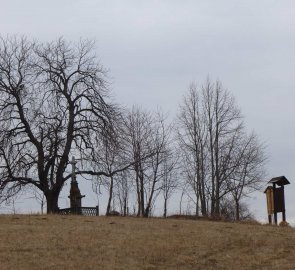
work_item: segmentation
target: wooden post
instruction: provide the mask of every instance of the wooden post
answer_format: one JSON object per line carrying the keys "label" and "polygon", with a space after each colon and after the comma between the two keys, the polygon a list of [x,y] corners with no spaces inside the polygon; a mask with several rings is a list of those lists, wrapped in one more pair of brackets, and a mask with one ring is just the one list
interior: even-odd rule
{"label": "wooden post", "polygon": [[100,207],[96,206],[96,216],[99,216],[99,208]]}
{"label": "wooden post", "polygon": [[272,217],[270,213],[268,216],[269,225],[270,224],[272,224]]}
{"label": "wooden post", "polygon": [[276,226],[277,224],[277,216],[276,201],[276,185],[277,184],[273,183],[273,195],[274,211],[274,220]]}
{"label": "wooden post", "polygon": [[284,186],[280,187],[282,188],[283,200],[282,204],[283,203],[282,218],[283,222],[286,222],[286,218],[285,207],[285,201],[284,190]]}

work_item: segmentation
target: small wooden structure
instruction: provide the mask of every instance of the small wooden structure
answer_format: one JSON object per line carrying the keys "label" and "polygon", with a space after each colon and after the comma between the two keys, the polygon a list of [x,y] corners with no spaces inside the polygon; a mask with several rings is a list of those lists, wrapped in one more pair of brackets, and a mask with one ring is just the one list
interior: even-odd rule
{"label": "small wooden structure", "polygon": [[81,194],[76,177],[76,172],[75,174],[76,168],[76,162],[74,157],[72,157],[72,161],[69,163],[72,165],[71,186],[70,190],[70,194],[68,197],[70,200],[70,208],[59,209],[59,214],[64,215],[73,214],[77,215],[94,216],[98,216],[99,214],[98,206],[94,207],[82,207],[82,198],[86,196]]}
{"label": "small wooden structure", "polygon": [[[266,194],[267,204],[268,216],[269,224],[272,224],[272,214],[274,217],[274,222],[277,226],[277,213],[282,212],[282,218],[285,223],[286,219],[285,206],[284,189],[284,186],[290,183],[285,176],[279,176],[281,177],[276,177],[271,179],[268,183],[273,185],[269,186],[265,189],[264,193]],[[278,186],[280,187],[276,187],[276,185]]]}
{"label": "small wooden structure", "polygon": [[82,198],[86,196],[85,195],[81,195],[80,188],[79,190],[77,179],[76,181],[76,176],[75,172],[76,162],[74,157],[72,157],[72,163],[71,161],[72,167],[72,174],[71,183],[70,194],[68,197],[70,200],[70,206],[73,210],[73,212],[77,212],[74,214],[81,214],[80,211],[80,210],[82,206]]}

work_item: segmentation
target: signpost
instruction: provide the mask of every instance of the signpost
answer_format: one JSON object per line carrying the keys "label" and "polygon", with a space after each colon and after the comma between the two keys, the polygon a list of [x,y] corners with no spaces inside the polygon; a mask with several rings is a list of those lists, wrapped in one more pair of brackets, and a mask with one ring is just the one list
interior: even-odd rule
{"label": "signpost", "polygon": [[269,224],[272,224],[272,214],[274,217],[274,222],[277,226],[277,213],[282,212],[282,219],[285,223],[286,220],[285,205],[284,186],[290,183],[285,176],[279,176],[281,177],[276,177],[271,179],[268,183],[273,185],[267,187],[264,192],[266,194],[268,215]]}

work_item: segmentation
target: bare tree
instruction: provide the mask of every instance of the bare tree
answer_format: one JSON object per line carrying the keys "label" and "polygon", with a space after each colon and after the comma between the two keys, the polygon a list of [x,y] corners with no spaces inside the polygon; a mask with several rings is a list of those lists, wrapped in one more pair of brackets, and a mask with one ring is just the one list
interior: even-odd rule
{"label": "bare tree", "polygon": [[111,140],[108,138],[103,138],[101,142],[101,146],[99,147],[99,151],[95,153],[95,159],[97,162],[96,166],[101,170],[107,173],[107,177],[106,175],[99,176],[100,180],[107,189],[109,191],[109,195],[106,212],[106,215],[109,215],[111,210],[111,204],[114,196],[115,174],[123,169],[127,169],[131,165],[128,160],[124,158],[124,148],[118,131],[115,133],[119,135],[117,137]]}
{"label": "bare tree", "polygon": [[235,204],[235,219],[240,221],[240,211],[241,207],[240,202],[242,198],[261,187],[262,179],[265,177],[264,166],[266,158],[263,150],[264,146],[259,142],[257,136],[253,132],[250,136],[244,135],[239,142],[236,152],[238,163],[235,165],[235,169],[233,173],[228,180],[228,187],[231,192],[232,198]]}
{"label": "bare tree", "polygon": [[236,134],[242,129],[243,125],[241,114],[235,103],[233,96],[228,91],[224,89],[219,81],[213,83],[208,79],[202,88],[204,109],[206,122],[208,129],[208,141],[211,181],[211,215],[215,215],[219,216],[220,212],[220,199],[228,192],[223,189],[226,179],[226,171],[228,159],[231,158],[230,154],[232,150],[231,145],[232,138],[235,138]]}
{"label": "bare tree", "polygon": [[147,161],[148,166],[145,172],[146,177],[147,181],[147,188],[145,188],[147,200],[147,203],[145,209],[144,216],[148,217],[154,204],[156,199],[161,191],[162,183],[161,183],[169,171],[172,170],[171,165],[168,169],[168,159],[171,158],[172,153],[170,148],[172,143],[171,140],[171,132],[172,126],[166,125],[165,120],[162,114],[158,112],[154,115],[152,128],[151,141],[149,145],[151,156]]}
{"label": "bare tree", "polygon": [[178,117],[178,123],[179,127],[178,134],[178,139],[180,143],[180,147],[183,151],[183,173],[194,192],[196,197],[196,215],[198,215],[199,209],[199,201],[201,205],[201,212],[203,216],[207,216],[206,198],[205,185],[207,172],[206,161],[207,156],[206,147],[208,132],[205,121],[205,116],[202,110],[201,97],[196,85],[191,83],[190,89],[187,96],[184,96],[183,103],[180,107],[180,113]]}
{"label": "bare tree", "polygon": [[149,216],[155,199],[159,194],[161,190],[161,181],[163,177],[163,167],[165,156],[168,152],[167,146],[169,141],[171,128],[166,125],[164,118],[160,113],[152,114],[136,107],[135,106],[126,118],[125,125],[126,129],[125,138],[128,146],[129,156],[133,161],[132,171],[134,172],[134,179],[138,205],[138,210],[137,215],[147,217]]}
{"label": "bare tree", "polygon": [[137,212],[137,216],[144,216],[145,196],[144,197],[145,181],[145,177],[144,172],[147,166],[146,162],[147,158],[154,154],[150,152],[151,149],[149,145],[151,144],[152,131],[151,127],[152,123],[151,115],[149,113],[142,110],[134,106],[126,117],[125,122],[126,131],[125,129],[125,136],[127,148],[127,151],[129,159],[134,161],[132,168],[134,175],[134,180],[136,189],[137,205],[138,205]]}
{"label": "bare tree", "polygon": [[[257,178],[261,173],[262,166],[261,157],[263,152],[262,146],[254,143],[255,139],[249,139],[246,134],[241,113],[233,97],[228,91],[224,89],[219,81],[213,82],[208,79],[205,83],[199,87],[193,84],[191,86],[189,92],[184,98],[178,118],[178,139],[183,153],[184,173],[196,196],[196,214],[198,214],[200,201],[202,215],[220,216],[220,201],[231,192],[237,191],[234,196],[239,200],[239,196],[244,193],[247,181],[251,182],[253,187],[258,187],[258,183]],[[260,153],[254,162],[253,154],[251,160],[253,166],[248,166],[250,161],[246,162],[247,158],[252,155],[241,147],[249,148],[250,144],[253,152]],[[242,164],[247,164],[247,171],[246,175],[241,173],[246,171]],[[255,174],[256,177],[248,177]],[[248,140],[248,144],[244,143]]]}
{"label": "bare tree", "polygon": [[72,175],[66,170],[69,163],[69,155],[73,154],[83,161],[85,170],[80,170],[76,174],[101,175],[110,175],[106,172],[94,169],[95,159],[94,153],[98,143],[105,137],[112,137],[114,133],[112,118],[116,113],[116,107],[109,102],[105,71],[98,61],[94,53],[94,43],[87,41],[82,41],[74,45],[62,39],[49,43],[31,42],[25,38],[10,37],[0,39],[0,158],[1,162],[0,173],[0,189],[3,194],[9,195],[17,192],[27,185],[35,186],[44,193],[47,203],[47,214],[58,211],[58,198],[63,185]]}
{"label": "bare tree", "polygon": [[129,215],[129,195],[132,190],[132,183],[130,180],[130,170],[125,170],[115,176],[115,180],[116,184],[115,186],[116,190],[116,195],[117,195],[120,206],[121,214],[122,215],[124,216]]}
{"label": "bare tree", "polygon": [[163,165],[162,187],[161,187],[164,200],[164,211],[163,216],[166,217],[167,215],[168,202],[171,197],[177,188],[180,184],[179,176],[178,171],[178,162],[179,160],[177,154],[171,151],[170,149],[170,152],[167,152]]}

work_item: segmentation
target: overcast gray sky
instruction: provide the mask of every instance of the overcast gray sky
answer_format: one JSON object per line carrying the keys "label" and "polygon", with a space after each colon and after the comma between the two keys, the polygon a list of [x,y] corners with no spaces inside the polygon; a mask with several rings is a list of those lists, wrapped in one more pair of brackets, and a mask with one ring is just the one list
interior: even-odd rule
{"label": "overcast gray sky", "polygon": [[[80,37],[84,38],[95,39],[97,43],[97,52],[102,64],[110,70],[109,74],[114,97],[119,102],[128,106],[135,103],[151,109],[161,107],[173,116],[177,113],[178,104],[191,81],[202,82],[209,74],[212,79],[219,78],[225,87],[235,95],[245,117],[248,129],[256,131],[262,140],[266,142],[269,159],[267,166],[269,177],[284,175],[290,180],[291,185],[286,187],[286,199],[287,219],[295,221],[295,136],[295,1],[273,0],[248,1],[226,0],[213,1],[207,0],[144,0],[53,0],[49,1],[35,0],[0,0],[1,15],[0,20],[0,34],[23,34],[33,38],[49,41],[63,35],[68,40],[77,41]],[[258,218],[266,219],[266,208],[264,194],[256,193],[251,205]]]}

